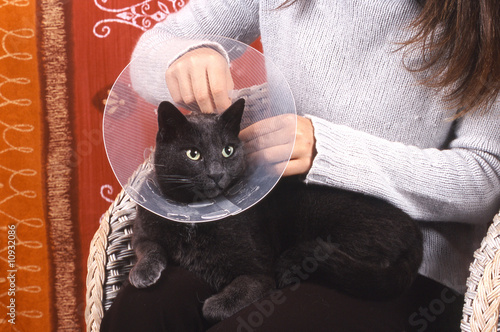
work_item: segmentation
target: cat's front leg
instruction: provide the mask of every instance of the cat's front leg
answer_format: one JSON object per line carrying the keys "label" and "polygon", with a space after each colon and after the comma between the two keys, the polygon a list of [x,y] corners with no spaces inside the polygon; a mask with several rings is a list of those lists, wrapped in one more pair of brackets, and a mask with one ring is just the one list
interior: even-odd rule
{"label": "cat's front leg", "polygon": [[275,289],[275,282],[273,277],[265,275],[260,274],[256,275],[243,275],[236,278],[219,293],[210,297],[204,302],[203,309],[203,314],[206,319],[211,322],[217,322],[229,317],[250,304],[262,298]]}
{"label": "cat's front leg", "polygon": [[136,263],[130,272],[129,277],[131,284],[137,288],[145,288],[154,284],[159,280],[162,272],[166,267],[167,263],[166,256],[162,247],[158,244],[149,240],[148,242],[140,242],[135,249],[136,255],[138,259]]}

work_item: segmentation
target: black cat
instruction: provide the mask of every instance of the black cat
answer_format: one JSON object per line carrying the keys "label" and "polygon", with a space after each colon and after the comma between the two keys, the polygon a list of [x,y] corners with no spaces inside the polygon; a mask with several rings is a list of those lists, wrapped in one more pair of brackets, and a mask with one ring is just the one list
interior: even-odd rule
{"label": "black cat", "polygon": [[[385,299],[398,296],[410,286],[416,276],[422,257],[422,238],[417,223],[399,209],[379,199],[361,194],[315,185],[307,185],[294,177],[282,179],[269,195],[255,206],[239,214],[214,222],[190,224],[168,220],[139,207],[134,227],[133,244],[138,259],[128,278],[135,287],[148,287],[158,280],[162,271],[170,264],[179,265],[195,273],[218,292],[204,302],[203,313],[210,322],[226,318],[277,288],[287,286],[298,287],[305,277],[325,281],[331,286],[355,296],[376,299]],[[169,102],[161,103],[158,110],[159,127],[154,158],[156,174],[162,193],[168,198],[188,202],[202,196],[212,198],[221,194],[245,173],[245,163],[242,143],[238,138],[245,101],[239,100],[220,115],[197,114],[186,117]]]}

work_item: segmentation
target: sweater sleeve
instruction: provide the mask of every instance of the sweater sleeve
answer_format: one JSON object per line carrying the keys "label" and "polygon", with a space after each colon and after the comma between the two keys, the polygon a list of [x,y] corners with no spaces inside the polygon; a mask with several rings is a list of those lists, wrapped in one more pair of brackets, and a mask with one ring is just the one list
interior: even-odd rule
{"label": "sweater sleeve", "polygon": [[159,23],[153,28],[142,35],[135,47],[130,68],[131,81],[136,92],[151,103],[157,104],[169,95],[165,79],[165,73],[169,65],[177,58],[187,51],[203,44],[219,50],[222,54],[226,55],[222,49],[214,43],[205,43],[202,36],[222,36],[228,38],[235,39],[248,44],[254,41],[259,35],[258,12],[259,8],[257,0],[192,0],[177,13],[169,15],[166,20]]}
{"label": "sweater sleeve", "polygon": [[312,167],[306,178],[307,182],[334,186],[380,197],[399,207],[416,219],[432,221],[451,221],[475,223],[488,221],[500,206],[500,102],[488,114],[473,113],[457,120],[454,137],[448,145],[442,149],[429,148],[425,149],[390,141],[364,133],[342,125],[337,125],[316,117],[311,117],[315,130],[317,154]]}

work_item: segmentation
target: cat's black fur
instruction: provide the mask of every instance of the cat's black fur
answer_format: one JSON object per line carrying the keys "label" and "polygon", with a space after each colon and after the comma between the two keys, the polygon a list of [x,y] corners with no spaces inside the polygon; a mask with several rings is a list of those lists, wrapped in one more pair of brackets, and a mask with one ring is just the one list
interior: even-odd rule
{"label": "cat's black fur", "polygon": [[[317,279],[352,295],[365,298],[384,299],[398,296],[410,286],[416,275],[422,258],[422,237],[416,222],[399,209],[379,199],[360,194],[317,185],[307,185],[293,177],[282,179],[269,195],[255,206],[239,214],[215,222],[188,224],[167,220],[140,207],[134,227],[133,244],[138,260],[128,277],[135,287],[148,287],[157,281],[161,273],[169,264],[182,266],[196,274],[213,287],[217,294],[206,300],[203,309],[204,317],[213,321],[224,319],[278,287],[298,287],[306,279]],[[244,101],[238,101],[221,115],[193,115],[185,118],[171,103],[162,103],[158,110],[159,128],[155,153],[156,171],[163,195],[171,199],[179,199],[185,202],[199,198],[200,193],[208,197],[218,196],[236,179],[242,175],[245,168],[243,148],[238,136]],[[225,158],[220,152],[231,144],[234,154]],[[202,154],[198,160],[191,160],[187,154],[191,149],[191,157],[198,155],[192,149],[196,149]]]}

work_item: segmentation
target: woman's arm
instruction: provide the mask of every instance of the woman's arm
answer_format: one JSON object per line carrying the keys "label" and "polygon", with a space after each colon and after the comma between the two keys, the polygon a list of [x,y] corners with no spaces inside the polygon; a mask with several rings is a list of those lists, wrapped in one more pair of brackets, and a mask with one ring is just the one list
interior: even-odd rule
{"label": "woman's arm", "polygon": [[485,222],[500,208],[500,102],[484,116],[478,112],[466,116],[457,120],[454,136],[449,145],[441,149],[422,149],[383,139],[344,126],[336,125],[316,117],[311,117],[315,132],[317,153],[307,177],[307,182],[329,185],[381,197],[401,208],[413,217],[421,220],[440,221]]}

